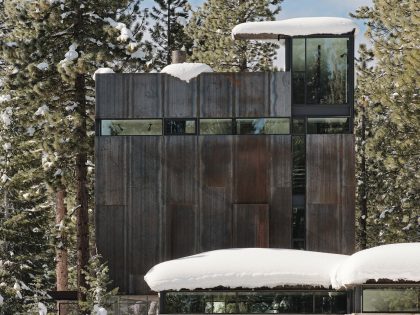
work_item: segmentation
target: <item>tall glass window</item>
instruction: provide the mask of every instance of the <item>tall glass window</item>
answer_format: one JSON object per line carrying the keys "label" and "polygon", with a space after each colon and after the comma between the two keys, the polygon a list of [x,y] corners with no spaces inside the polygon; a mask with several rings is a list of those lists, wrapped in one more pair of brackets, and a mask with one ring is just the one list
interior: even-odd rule
{"label": "tall glass window", "polygon": [[293,104],[347,104],[347,98],[348,44],[349,38],[295,38],[292,43],[292,62],[293,84]]}

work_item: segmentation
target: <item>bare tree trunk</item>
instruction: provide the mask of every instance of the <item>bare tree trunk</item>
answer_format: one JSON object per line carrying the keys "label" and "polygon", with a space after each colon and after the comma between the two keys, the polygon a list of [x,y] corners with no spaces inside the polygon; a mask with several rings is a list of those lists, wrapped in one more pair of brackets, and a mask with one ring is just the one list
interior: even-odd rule
{"label": "bare tree trunk", "polygon": [[[79,298],[82,302],[86,300],[85,294],[81,292],[81,288],[87,288],[86,278],[83,272],[88,264],[89,256],[89,231],[88,200],[87,177],[87,168],[86,164],[87,160],[87,156],[86,149],[82,149],[76,156],[76,172],[77,192],[76,199],[78,206],[76,215],[77,217],[77,279],[79,294]],[[79,105],[78,108],[78,112],[81,117],[80,124],[77,129],[76,132],[81,143],[86,143],[87,139],[86,132],[86,101],[85,97],[86,93],[85,78],[83,74],[78,74],[75,81],[76,99]]]}
{"label": "bare tree trunk", "polygon": [[[68,259],[67,242],[66,235],[60,232],[60,236],[59,240],[62,245],[56,248],[56,285],[57,291],[68,291]],[[65,218],[67,214],[67,209],[65,203],[65,199],[66,193],[65,189],[59,189],[56,193],[56,224],[60,225]],[[68,315],[68,309],[65,305],[61,305],[60,309],[60,301],[58,301],[58,307],[60,311],[60,315]]]}

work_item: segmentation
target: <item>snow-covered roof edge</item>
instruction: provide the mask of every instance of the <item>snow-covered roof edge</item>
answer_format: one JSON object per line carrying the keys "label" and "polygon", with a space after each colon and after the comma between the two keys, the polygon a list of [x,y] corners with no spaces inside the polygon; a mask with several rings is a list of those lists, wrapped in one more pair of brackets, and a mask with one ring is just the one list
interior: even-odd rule
{"label": "snow-covered roof edge", "polygon": [[192,79],[198,76],[202,73],[206,73],[213,72],[212,68],[206,64],[200,63],[177,63],[175,64],[171,64],[165,67],[161,71],[161,73],[165,73],[178,78],[181,80],[188,82]]}
{"label": "snow-covered roof edge", "polygon": [[379,246],[358,252],[350,256],[298,250],[250,248],[238,249],[229,249],[206,252],[191,256],[164,262],[155,266],[146,274],[145,280],[153,291],[209,289],[220,286],[228,288],[258,288],[265,287],[274,288],[284,286],[307,286],[340,289],[351,288],[371,280],[410,281],[420,283],[420,243],[401,243]]}
{"label": "snow-covered roof edge", "polygon": [[302,17],[276,21],[249,22],[239,24],[234,27],[232,31],[232,39],[276,39],[298,36],[321,35],[341,35],[354,33],[357,34],[358,30],[357,24],[352,19],[337,17]]}

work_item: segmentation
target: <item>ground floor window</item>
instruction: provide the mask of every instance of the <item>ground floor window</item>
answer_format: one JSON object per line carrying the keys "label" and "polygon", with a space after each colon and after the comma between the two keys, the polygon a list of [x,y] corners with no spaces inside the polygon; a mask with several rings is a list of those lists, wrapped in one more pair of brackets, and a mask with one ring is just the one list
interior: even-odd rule
{"label": "ground floor window", "polygon": [[347,313],[347,293],[334,291],[296,291],[292,292],[280,291],[247,291],[238,291],[236,292],[166,292],[162,294],[162,314],[254,314],[277,313],[325,314],[334,313]]}
{"label": "ground floor window", "polygon": [[407,312],[420,313],[420,287],[403,288],[399,288],[364,288],[362,294],[363,312],[375,312],[386,313],[395,312],[402,313]]}

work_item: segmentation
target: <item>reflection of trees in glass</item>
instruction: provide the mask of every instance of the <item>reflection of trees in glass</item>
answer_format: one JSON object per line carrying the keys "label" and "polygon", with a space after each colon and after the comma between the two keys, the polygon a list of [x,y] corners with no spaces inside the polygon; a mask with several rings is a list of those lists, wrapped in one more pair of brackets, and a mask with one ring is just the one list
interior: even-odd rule
{"label": "reflection of trees in glass", "polygon": [[405,289],[363,289],[363,310],[366,311],[389,312],[420,312],[420,289],[412,288]]}
{"label": "reflection of trees in glass", "polygon": [[254,119],[237,119],[237,133],[240,134],[288,134],[290,127],[290,123],[288,118],[258,118]]}
{"label": "reflection of trees in glass", "polygon": [[292,136],[292,152],[293,156],[292,179],[292,188],[293,194],[305,194],[305,181],[306,167],[305,144],[305,136]]}
{"label": "reflection of trees in glass", "polygon": [[230,119],[201,119],[200,122],[200,134],[205,135],[215,135],[232,134],[232,120]]}
{"label": "reflection of trees in glass", "polygon": [[306,53],[307,63],[307,75],[308,103],[321,104],[341,104],[346,103],[346,89],[347,67],[347,39],[343,38],[309,38],[307,41]]}
{"label": "reflection of trees in glass", "polygon": [[105,120],[101,121],[101,134],[104,135],[118,136],[119,135],[162,135],[162,127],[161,120],[156,119],[154,120]]}

